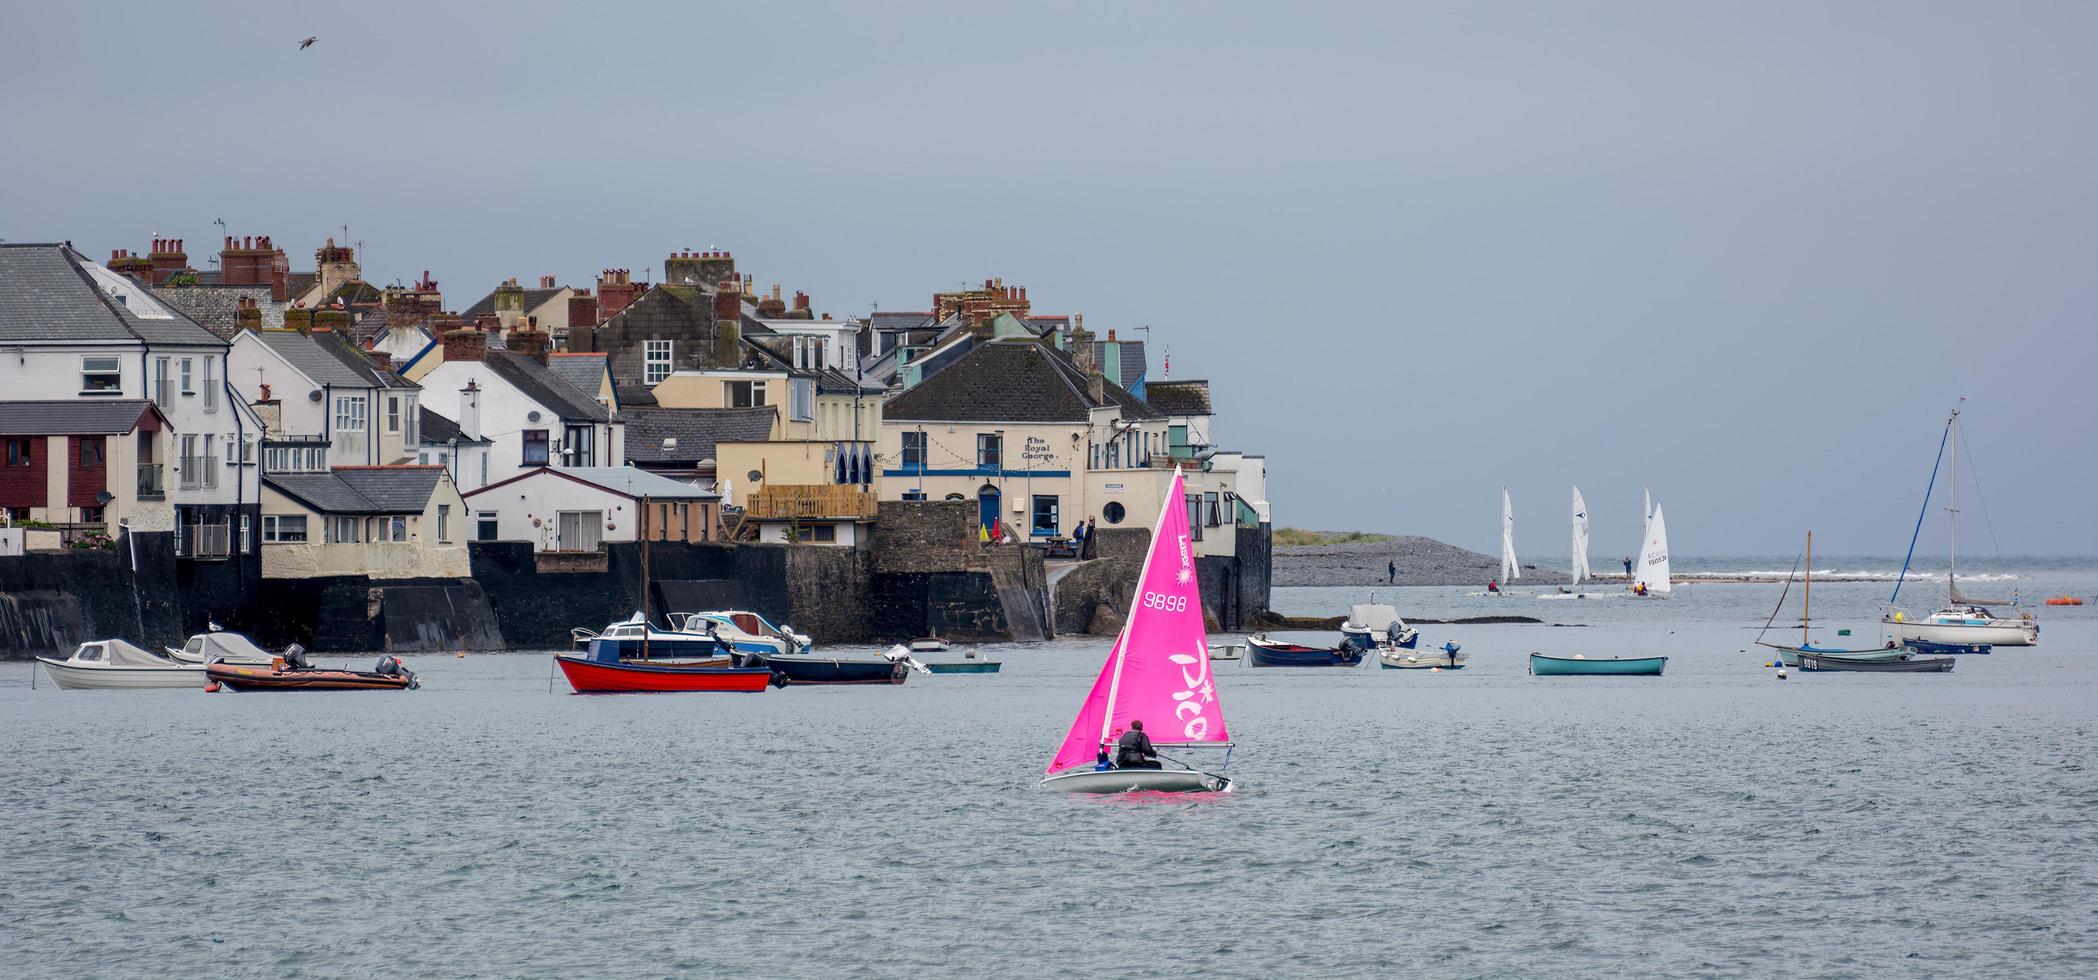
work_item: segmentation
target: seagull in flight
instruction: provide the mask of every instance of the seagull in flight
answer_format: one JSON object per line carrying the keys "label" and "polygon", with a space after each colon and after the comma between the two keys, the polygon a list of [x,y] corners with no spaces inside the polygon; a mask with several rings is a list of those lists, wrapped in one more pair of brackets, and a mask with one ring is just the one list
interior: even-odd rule
{"label": "seagull in flight", "polygon": [[314,45],[317,41],[317,36],[309,36],[300,42],[299,46],[299,50],[304,50]]}

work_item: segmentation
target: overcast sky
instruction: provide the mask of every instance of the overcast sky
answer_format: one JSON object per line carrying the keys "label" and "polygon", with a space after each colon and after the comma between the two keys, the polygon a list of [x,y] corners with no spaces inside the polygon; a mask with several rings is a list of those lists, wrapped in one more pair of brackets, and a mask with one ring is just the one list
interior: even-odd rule
{"label": "overcast sky", "polygon": [[180,235],[200,267],[220,232],[273,235],[305,269],[322,237],[347,224],[377,282],[432,271],[457,309],[511,275],[586,283],[604,266],[656,269],[669,249],[730,247],[759,283],[809,291],[819,312],[924,308],[932,291],[994,276],[1027,288],[1040,311],[1084,313],[1093,329],[1151,327],[1153,377],[1170,347],[1173,377],[1212,379],[1224,443],[1269,457],[1277,524],[1412,532],[1494,550],[1502,485],[1514,492],[1523,555],[1563,554],[1569,484],[1591,503],[1597,556],[1636,549],[1640,486],[1652,485],[1679,555],[1792,554],[1809,526],[1825,554],[1898,553],[1905,547],[1945,414],[1961,394],[1996,545],[1968,499],[1967,553],[2097,554],[2098,168],[2096,4],[1819,3],[862,5],[536,4],[36,4],[11,9],[0,37],[0,239],[70,240],[94,257]]}

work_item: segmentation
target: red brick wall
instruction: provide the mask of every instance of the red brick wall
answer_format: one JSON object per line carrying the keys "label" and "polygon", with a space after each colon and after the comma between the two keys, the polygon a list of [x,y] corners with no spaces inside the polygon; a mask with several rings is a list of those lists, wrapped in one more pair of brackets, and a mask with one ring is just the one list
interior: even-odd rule
{"label": "red brick wall", "polygon": [[[107,487],[107,439],[102,436],[75,436],[68,439],[67,450],[70,454],[67,464],[68,478],[68,497],[66,502],[69,507],[97,507],[102,505],[96,496]],[[90,467],[82,467],[80,451],[83,443],[100,444],[103,450],[100,464]]]}
{"label": "red brick wall", "polygon": [[7,466],[4,441],[0,441],[0,506],[13,507],[47,507],[50,503],[47,497],[47,438],[41,436],[25,437],[30,444],[31,460],[28,466]]}

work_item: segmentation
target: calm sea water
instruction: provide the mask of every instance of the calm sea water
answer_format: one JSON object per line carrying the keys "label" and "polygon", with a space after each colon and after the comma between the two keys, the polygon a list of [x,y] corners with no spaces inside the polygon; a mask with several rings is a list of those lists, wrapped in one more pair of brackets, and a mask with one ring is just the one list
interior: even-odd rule
{"label": "calm sea water", "polygon": [[[561,976],[760,975],[1364,975],[2093,976],[2098,958],[2098,606],[2042,610],[2043,646],[1963,659],[1952,675],[1798,675],[1780,683],[1748,644],[1776,597],[1772,587],[1701,585],[1664,602],[1479,599],[1451,589],[1378,590],[1405,613],[1442,618],[1522,609],[1583,626],[1423,627],[1425,645],[1462,641],[1473,665],[1461,672],[1219,669],[1239,791],[1209,798],[1072,798],[1034,786],[1105,652],[1096,640],[985,649],[1005,662],[1002,675],[915,677],[901,689],[792,689],[759,695],[583,697],[549,692],[546,656],[411,657],[427,686],[409,694],[96,693],[30,689],[26,665],[0,664],[0,972],[12,976],[322,975]],[[1529,651],[1669,653],[1663,679],[1534,679],[1523,669]],[[1868,633],[1882,585],[1817,587],[1815,621]],[[1284,611],[1336,615],[1369,590],[1299,589],[1277,593]],[[2022,590],[2098,592],[2098,575],[2068,570]]]}

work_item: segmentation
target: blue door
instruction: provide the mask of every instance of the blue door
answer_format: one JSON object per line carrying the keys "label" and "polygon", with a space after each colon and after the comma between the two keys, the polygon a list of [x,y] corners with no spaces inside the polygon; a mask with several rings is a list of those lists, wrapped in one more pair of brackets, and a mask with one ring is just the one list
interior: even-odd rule
{"label": "blue door", "polygon": [[988,484],[979,490],[980,524],[987,531],[993,527],[998,518],[1001,495],[996,487]]}

